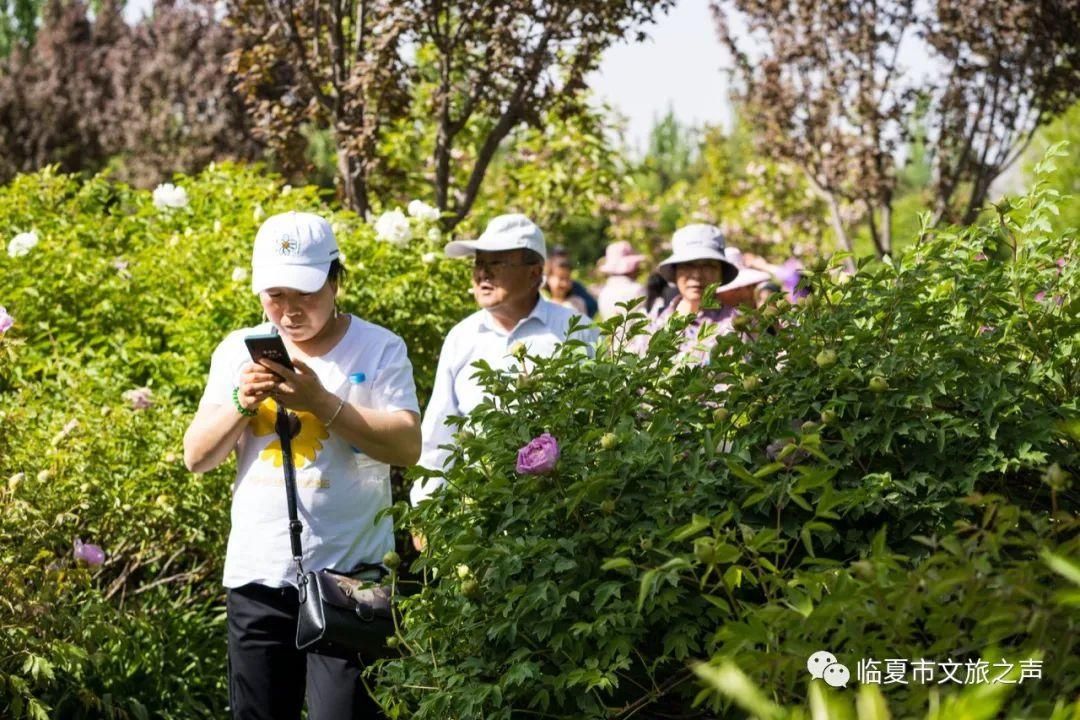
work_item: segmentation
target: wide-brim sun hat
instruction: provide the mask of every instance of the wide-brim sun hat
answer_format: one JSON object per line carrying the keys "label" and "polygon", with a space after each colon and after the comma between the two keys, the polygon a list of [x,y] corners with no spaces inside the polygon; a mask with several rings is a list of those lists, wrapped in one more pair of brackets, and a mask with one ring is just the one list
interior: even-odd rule
{"label": "wide-brim sun hat", "polygon": [[607,245],[604,258],[598,263],[597,268],[601,273],[612,275],[627,275],[636,273],[642,262],[646,259],[644,255],[637,254],[629,241],[618,241]]}
{"label": "wide-brim sun hat", "polygon": [[716,292],[724,292],[758,285],[773,278],[769,273],[757,269],[746,267],[742,252],[736,247],[725,247],[725,254],[728,259],[737,269],[738,273],[732,281],[719,287]]}
{"label": "wide-brim sun hat", "polygon": [[339,257],[339,249],[331,226],[323,217],[310,213],[293,211],[274,215],[266,219],[257,232],[252,253],[252,291],[257,294],[274,287],[287,288],[309,293],[316,292],[325,285],[332,262]]}
{"label": "wide-brim sun hat", "polygon": [[717,226],[706,224],[691,224],[677,230],[672,237],[672,254],[658,265],[656,272],[670,282],[675,282],[675,265],[702,260],[716,260],[723,264],[722,282],[731,282],[737,276],[738,268],[725,256],[725,241],[722,231]]}
{"label": "wide-brim sun hat", "polygon": [[443,251],[449,258],[459,258],[472,256],[478,251],[494,252],[518,249],[532,250],[546,260],[547,256],[546,245],[543,233],[538,226],[523,214],[505,214],[493,218],[488,224],[485,230],[478,238],[470,240],[457,240],[447,243]]}

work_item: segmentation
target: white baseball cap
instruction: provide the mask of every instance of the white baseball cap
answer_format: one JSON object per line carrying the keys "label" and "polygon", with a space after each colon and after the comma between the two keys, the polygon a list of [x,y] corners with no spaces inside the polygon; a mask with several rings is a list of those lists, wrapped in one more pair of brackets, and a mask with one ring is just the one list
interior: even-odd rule
{"label": "white baseball cap", "polygon": [[729,282],[734,279],[739,270],[725,255],[725,241],[722,231],[714,225],[702,224],[691,224],[676,230],[672,237],[672,254],[658,265],[657,272],[670,282],[674,280],[675,265],[700,260],[718,260],[724,265],[723,279]]}
{"label": "white baseball cap", "polygon": [[256,234],[252,256],[252,289],[256,294],[273,287],[291,288],[304,292],[316,292],[325,284],[331,263],[340,255],[331,225],[323,218],[312,213],[292,211],[274,215],[266,219]]}
{"label": "white baseball cap", "polygon": [[474,240],[460,240],[448,242],[444,249],[447,256],[451,258],[459,258],[474,255],[476,251],[500,251],[518,249],[533,250],[546,260],[547,256],[545,238],[539,227],[523,214],[503,214],[492,219],[480,237]]}

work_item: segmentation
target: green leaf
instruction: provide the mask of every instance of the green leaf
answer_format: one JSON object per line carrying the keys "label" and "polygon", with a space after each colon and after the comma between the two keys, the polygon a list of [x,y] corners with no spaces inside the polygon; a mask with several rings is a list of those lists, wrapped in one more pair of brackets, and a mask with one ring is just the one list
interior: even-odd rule
{"label": "green leaf", "polygon": [[701,532],[710,527],[710,520],[702,515],[694,514],[691,521],[676,530],[670,537],[671,540],[677,542],[683,541]]}

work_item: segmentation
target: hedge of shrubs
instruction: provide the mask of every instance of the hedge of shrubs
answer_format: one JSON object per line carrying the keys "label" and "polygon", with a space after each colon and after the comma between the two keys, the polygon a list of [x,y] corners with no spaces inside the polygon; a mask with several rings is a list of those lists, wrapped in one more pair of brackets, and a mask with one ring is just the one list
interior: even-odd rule
{"label": "hedge of shrubs", "polygon": [[[1046,717],[1075,699],[1080,683],[1078,496],[1070,481],[1078,463],[1079,298],[1076,236],[1052,236],[1047,221],[1057,198],[1041,186],[1031,196],[1002,206],[986,226],[926,232],[906,255],[846,277],[835,265],[810,274],[811,295],[795,307],[779,299],[750,316],[745,335],[721,337],[707,368],[677,361],[677,327],[654,336],[644,357],[610,341],[643,326],[641,316],[606,323],[608,342],[593,361],[574,346],[517,374],[484,373],[495,400],[480,406],[463,428],[442,498],[400,515],[425,533],[429,549],[414,566],[427,574],[416,594],[403,601],[402,657],[381,667],[380,697],[403,718],[474,717],[738,717],[734,702],[760,717],[783,716],[781,706],[802,706],[813,686],[806,660],[819,649],[833,652],[856,677],[858,659],[911,658],[939,662],[1041,659],[1041,680],[966,686],[913,683],[879,688],[901,718],[956,704],[961,690],[981,693],[967,717]],[[535,473],[517,458],[529,446],[555,460],[549,435],[559,447],[553,470]],[[843,717],[820,710],[829,698],[819,686],[815,717]]]}
{"label": "hedge of shrubs", "polygon": [[[3,277],[0,304],[15,323],[0,336],[0,564],[0,717],[223,717],[226,705],[222,573],[233,463],[205,476],[189,474],[183,466],[181,438],[200,397],[212,350],[230,329],[258,323],[261,311],[246,275],[254,233],[263,216],[289,209],[312,209],[332,216],[349,272],[340,306],[393,329],[408,341],[421,396],[427,398],[442,337],[471,307],[466,268],[431,253],[441,244],[427,221],[404,220],[413,241],[382,242],[364,220],[324,205],[314,188],[290,188],[257,168],[215,166],[197,177],[179,177],[152,195],[100,177],[84,180],[47,171],[21,177],[0,191],[0,273]],[[75,538],[103,547],[107,561],[98,568],[76,563],[71,550]]]}
{"label": "hedge of shrubs", "polygon": [[[886,704],[897,717],[1066,717],[1080,711],[1077,636],[1080,572],[1075,476],[1080,435],[1076,239],[1048,230],[1056,198],[1041,186],[978,227],[928,232],[904,256],[841,281],[834,264],[810,275],[811,299],[794,306],[775,301],[750,316],[745,337],[722,338],[707,368],[678,363],[676,329],[655,335],[644,357],[626,353],[622,343],[645,323],[638,317],[607,323],[605,344],[593,360],[572,344],[552,359],[527,358],[528,373],[484,373],[495,399],[478,407],[463,430],[446,493],[415,510],[394,506],[400,526],[425,533],[429,549],[413,562],[397,645],[401,655],[372,669],[378,694],[393,718],[607,717],[881,717]],[[212,348],[229,329],[258,322],[258,306],[242,276],[259,219],[285,209],[315,209],[332,215],[350,272],[341,305],[406,337],[424,401],[443,335],[472,306],[465,265],[439,259],[439,233],[415,217],[384,243],[364,220],[328,207],[312,188],[289,188],[257,168],[218,166],[152,196],[100,177],[83,180],[47,172],[20,177],[0,194],[0,255],[0,304],[15,321],[0,337],[0,537],[0,716],[18,718],[221,718],[226,702],[221,573],[232,464],[204,476],[188,474],[181,463],[181,433],[195,410]],[[806,673],[807,656],[824,648],[852,668],[859,658],[1040,659],[1043,678],[1018,684],[825,687]],[[107,558],[99,567],[74,560],[73,541],[99,544]],[[548,433],[539,463],[518,465],[518,451]]]}

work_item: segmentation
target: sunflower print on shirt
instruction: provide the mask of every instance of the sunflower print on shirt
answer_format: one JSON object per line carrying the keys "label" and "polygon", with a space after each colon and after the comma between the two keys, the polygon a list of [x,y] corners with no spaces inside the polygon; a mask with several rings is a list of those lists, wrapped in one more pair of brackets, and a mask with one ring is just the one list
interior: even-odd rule
{"label": "sunflower print on shirt", "polygon": [[[300,431],[291,441],[294,466],[299,469],[313,462],[323,447],[322,441],[329,437],[328,431],[313,413],[300,411],[295,412],[300,422]],[[277,409],[277,403],[272,399],[267,399],[259,406],[257,414],[252,420],[251,430],[257,438],[268,435],[276,435],[275,425]],[[274,439],[259,455],[261,460],[272,462],[275,467],[280,468],[283,464],[280,439]]]}

